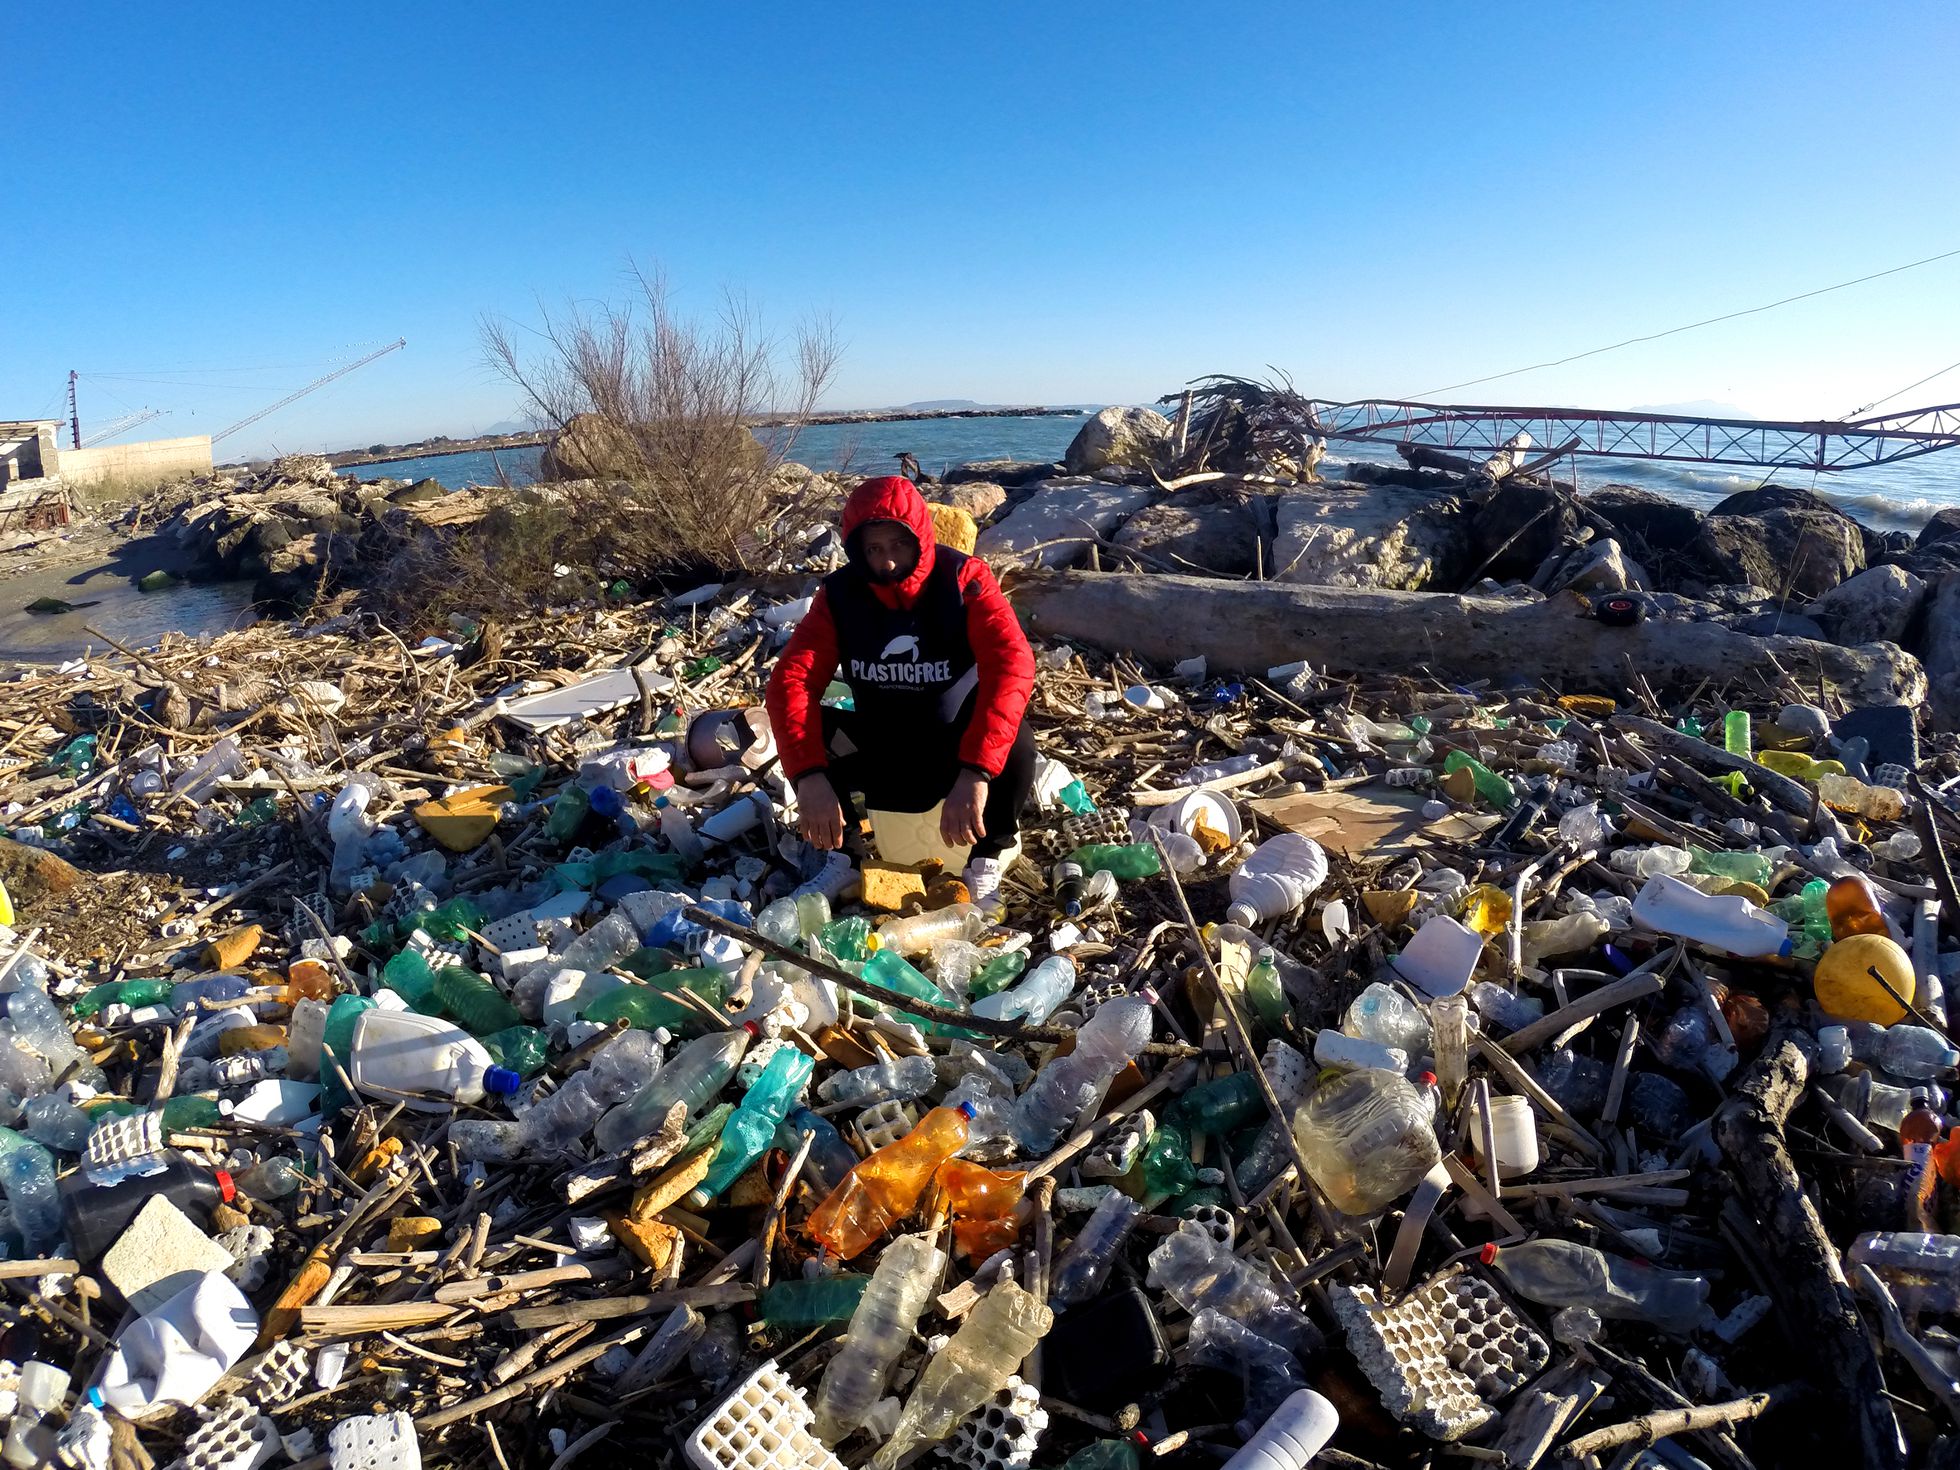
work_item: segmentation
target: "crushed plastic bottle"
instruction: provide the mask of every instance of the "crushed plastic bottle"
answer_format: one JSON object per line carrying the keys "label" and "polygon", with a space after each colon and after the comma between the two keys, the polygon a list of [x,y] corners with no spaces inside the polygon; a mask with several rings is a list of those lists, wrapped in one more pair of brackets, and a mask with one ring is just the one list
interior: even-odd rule
{"label": "crushed plastic bottle", "polygon": [[671,1058],[639,1091],[607,1112],[593,1129],[594,1142],[607,1154],[623,1151],[659,1127],[674,1104],[683,1103],[690,1118],[708,1104],[720,1091],[735,1071],[758,1029],[751,1024],[740,1029],[712,1034],[696,1039]]}
{"label": "crushed plastic bottle", "polygon": [[703,1204],[721,1194],[767,1150],[778,1128],[808,1082],[814,1067],[813,1059],[791,1046],[783,1046],[774,1055],[723,1127],[714,1160],[697,1192]]}
{"label": "crushed plastic bottle", "polygon": [[846,1261],[857,1257],[894,1223],[914,1210],[940,1164],[966,1144],[971,1108],[938,1108],[931,1111],[908,1134],[869,1155],[811,1214],[804,1229],[831,1254]]}
{"label": "crushed plastic bottle", "polygon": [[1151,1035],[1155,1015],[1148,1001],[1136,996],[1122,996],[1102,1006],[1077,1034],[1073,1052],[1047,1062],[1015,1104],[1013,1134],[1024,1149],[1036,1155],[1052,1148],[1061,1134],[1109,1080],[1143,1050]]}
{"label": "crushed plastic bottle", "polygon": [[1392,987],[1378,981],[1370,984],[1351,1002],[1342,1020],[1341,1030],[1349,1036],[1396,1048],[1411,1056],[1422,1055],[1431,1045],[1431,1025],[1421,1009]]}
{"label": "crushed plastic bottle", "polygon": [[1634,917],[1646,927],[1688,939],[1703,946],[1744,957],[1787,955],[1792,947],[1784,922],[1740,896],[1718,897],[1707,895],[1676,878],[1658,874],[1647,880],[1634,901]]}
{"label": "crushed plastic bottle", "polygon": [[1043,1024],[1074,992],[1078,979],[1076,963],[1066,954],[1054,954],[1045,959],[1011,988],[1000,990],[975,1002],[972,1007],[973,1014],[997,1020],[1022,1020],[1031,1025]]}
{"label": "crushed plastic bottle", "polygon": [[1136,1200],[1118,1190],[1113,1190],[1099,1202],[1066,1250],[1056,1260],[1051,1274],[1050,1305],[1066,1307],[1089,1301],[1101,1292],[1122,1245],[1135,1226],[1143,1210]]}
{"label": "crushed plastic bottle", "polygon": [[972,904],[955,904],[944,908],[888,921],[876,931],[879,950],[906,956],[926,955],[935,945],[962,940],[970,942],[979,938],[991,926],[986,914]]}
{"label": "crushed plastic bottle", "polygon": [[824,1442],[834,1446],[862,1425],[883,1393],[889,1373],[906,1346],[944,1268],[945,1256],[924,1235],[901,1235],[885,1248],[843,1335],[843,1345],[827,1366],[814,1397],[815,1431]]}
{"label": "crushed plastic bottle", "polygon": [[1528,1300],[1549,1307],[1586,1307],[1603,1318],[1644,1322],[1676,1336],[1686,1336],[1704,1316],[1710,1283],[1704,1277],[1664,1271],[1610,1255],[1570,1240],[1536,1239],[1509,1246],[1486,1245],[1481,1255],[1485,1265],[1493,1265],[1510,1287]]}
{"label": "crushed plastic bottle", "polygon": [[1191,1222],[1183,1222],[1149,1254],[1148,1283],[1152,1288],[1163,1290],[1189,1313],[1209,1308],[1243,1323],[1247,1328],[1294,1351],[1305,1351],[1320,1344],[1320,1335],[1297,1304],[1281,1294],[1272,1281]]}

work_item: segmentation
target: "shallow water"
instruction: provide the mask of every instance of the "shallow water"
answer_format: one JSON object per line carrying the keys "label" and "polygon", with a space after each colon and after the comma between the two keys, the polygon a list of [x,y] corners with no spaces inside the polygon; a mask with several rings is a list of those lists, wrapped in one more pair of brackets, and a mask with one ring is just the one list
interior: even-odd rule
{"label": "shallow water", "polygon": [[[58,662],[107,647],[103,639],[87,632],[89,624],[133,648],[149,647],[170,631],[205,637],[254,622],[251,582],[182,583],[153,593],[138,592],[129,574],[111,566],[70,566],[26,572],[0,582],[0,665],[10,662]],[[77,611],[54,614],[28,613],[25,605],[45,596],[77,605]]]}

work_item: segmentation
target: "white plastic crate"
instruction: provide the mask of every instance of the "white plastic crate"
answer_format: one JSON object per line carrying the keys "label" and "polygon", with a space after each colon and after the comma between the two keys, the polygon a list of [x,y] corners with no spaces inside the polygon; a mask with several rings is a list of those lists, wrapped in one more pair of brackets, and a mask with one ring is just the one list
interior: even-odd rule
{"label": "white plastic crate", "polygon": [[811,1430],[815,1413],[773,1359],[766,1362],[718,1404],[685,1444],[687,1459],[698,1470],[843,1470],[842,1464]]}
{"label": "white plastic crate", "polygon": [[1039,1390],[1011,1375],[1002,1389],[956,1428],[943,1453],[967,1470],[1029,1470],[1050,1417],[1041,1406]]}

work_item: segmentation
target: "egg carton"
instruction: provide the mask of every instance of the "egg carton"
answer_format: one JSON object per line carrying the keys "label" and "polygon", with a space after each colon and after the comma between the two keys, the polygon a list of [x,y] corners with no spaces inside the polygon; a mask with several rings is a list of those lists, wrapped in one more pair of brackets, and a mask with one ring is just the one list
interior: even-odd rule
{"label": "egg carton", "polygon": [[1060,833],[1065,851],[1073,851],[1083,846],[1098,844],[1128,845],[1133,841],[1126,809],[1112,808],[1091,813],[1072,816],[1061,822]]}
{"label": "egg carton", "polygon": [[187,1470],[254,1470],[280,1449],[280,1438],[275,1426],[243,1397],[227,1396],[204,1410],[203,1420],[183,1444],[183,1462]]}
{"label": "egg carton", "polygon": [[390,1414],[348,1417],[335,1424],[327,1437],[331,1470],[421,1470],[421,1457],[413,1418],[406,1412],[398,1411]]}
{"label": "egg carton", "polygon": [[1232,1212],[1222,1206],[1206,1204],[1193,1207],[1182,1214],[1180,1218],[1204,1231],[1215,1242],[1227,1251],[1232,1251],[1236,1235],[1235,1222]]}
{"label": "egg carton", "polygon": [[1124,1120],[1084,1157],[1079,1171],[1086,1178],[1120,1178],[1129,1172],[1156,1126],[1156,1120],[1149,1110],[1139,1110]]}
{"label": "egg carton", "polygon": [[233,1263],[223,1273],[247,1295],[255,1293],[269,1278],[272,1266],[273,1233],[267,1227],[251,1224],[244,1224],[227,1229],[216,1237],[217,1243],[230,1253]]}
{"label": "egg carton", "polygon": [[99,1409],[84,1400],[72,1410],[56,1438],[53,1461],[65,1470],[110,1470],[112,1430],[108,1420]]}
{"label": "egg carton", "polygon": [[308,943],[318,944],[320,940],[319,932],[298,906],[300,902],[331,929],[335,910],[329,895],[322,889],[309,894],[301,896],[292,911],[291,915],[282,927],[281,934],[290,953],[297,953]]}
{"label": "egg carton", "polygon": [[467,960],[467,947],[458,947],[450,942],[438,939],[424,930],[415,930],[403,947],[419,952],[431,971],[456,966],[464,966]]}
{"label": "egg carton", "polygon": [[1101,1007],[1130,993],[1128,985],[1119,977],[1093,979],[1073,997],[1070,1003],[1072,1007],[1080,1012],[1085,1020],[1092,1019]]}
{"label": "egg carton", "polygon": [[955,1430],[943,1453],[966,1470],[1028,1470],[1050,1417],[1041,1406],[1039,1390],[1012,1375],[990,1401],[961,1423]]}
{"label": "egg carton", "polygon": [[309,1389],[312,1380],[310,1353],[295,1342],[284,1340],[276,1343],[263,1355],[250,1377],[250,1385],[256,1401],[268,1407],[276,1408],[298,1398]]}
{"label": "egg carton", "polygon": [[117,1117],[100,1122],[89,1133],[83,1157],[83,1170],[92,1181],[101,1184],[111,1184],[128,1177],[157,1172],[165,1166],[162,1156],[165,1146],[161,1112],[151,1111]]}
{"label": "egg carton", "polygon": [[1495,1417],[1489,1402],[1506,1397],[1549,1361],[1549,1346],[1514,1315],[1486,1283],[1458,1273],[1433,1280],[1392,1307],[1384,1305],[1369,1286],[1330,1288],[1330,1301],[1353,1355],[1393,1416],[1444,1442],[1461,1439]]}
{"label": "egg carton", "polygon": [[842,1462],[812,1433],[814,1414],[804,1397],[772,1358],[763,1364],[710,1412],[684,1445],[687,1459],[698,1470],[843,1470]]}
{"label": "egg carton", "polygon": [[909,1101],[887,1100],[872,1105],[861,1112],[852,1124],[865,1153],[899,1140],[920,1122],[919,1111]]}

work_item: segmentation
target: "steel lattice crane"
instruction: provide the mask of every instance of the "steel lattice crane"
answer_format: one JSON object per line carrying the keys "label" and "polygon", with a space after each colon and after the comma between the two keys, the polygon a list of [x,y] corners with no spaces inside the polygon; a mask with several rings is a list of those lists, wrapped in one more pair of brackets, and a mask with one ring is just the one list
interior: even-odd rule
{"label": "steel lattice crane", "polygon": [[166,414],[167,410],[145,408],[130,413],[96,430],[76,446],[82,448],[92,447]]}
{"label": "steel lattice crane", "polygon": [[406,346],[406,338],[398,339],[363,357],[342,366],[272,404],[231,425],[211,437],[214,444],[326,385],[394,351]]}

